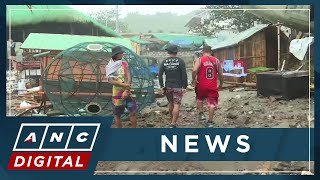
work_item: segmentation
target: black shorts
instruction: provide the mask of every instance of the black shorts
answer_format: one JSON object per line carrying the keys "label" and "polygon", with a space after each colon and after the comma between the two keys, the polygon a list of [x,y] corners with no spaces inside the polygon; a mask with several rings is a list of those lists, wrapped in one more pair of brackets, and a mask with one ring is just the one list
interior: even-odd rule
{"label": "black shorts", "polygon": [[131,112],[136,112],[137,108],[137,104],[135,100],[131,97],[129,97],[123,100],[123,105],[118,106],[114,106],[113,104],[113,114],[117,116],[121,116],[124,113],[125,109],[126,109]]}

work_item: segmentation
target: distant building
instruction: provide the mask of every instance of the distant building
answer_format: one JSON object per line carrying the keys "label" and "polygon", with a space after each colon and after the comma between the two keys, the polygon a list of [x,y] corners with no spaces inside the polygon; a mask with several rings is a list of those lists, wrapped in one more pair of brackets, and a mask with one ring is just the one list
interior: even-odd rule
{"label": "distant building", "polygon": [[[29,48],[25,48],[23,52],[20,48],[21,45],[27,38],[32,39],[37,35],[32,33],[60,34],[60,36],[64,34],[67,35],[84,35],[122,38],[121,35],[90,17],[76,10],[64,5],[7,5],[6,27],[7,31],[7,39],[12,39],[15,44],[16,57],[12,58],[12,64],[14,65],[14,69],[23,72],[21,73],[23,77],[40,76],[40,64],[39,57],[35,57],[34,55],[44,52],[45,47],[48,47],[49,42],[55,41],[55,46],[58,46],[67,48],[71,47],[65,42],[70,42],[69,40],[70,36],[66,36],[65,39],[45,39],[48,38],[55,38],[57,37],[48,35],[45,37],[38,35],[37,38],[42,38],[41,41],[37,41],[37,44],[29,44]],[[54,57],[57,53],[52,49],[45,49],[50,51],[50,57]],[[29,38],[29,34],[33,34],[33,36]],[[32,48],[32,46],[36,46],[39,48]],[[60,51],[65,49],[59,49]]]}
{"label": "distant building", "polygon": [[180,56],[185,56],[183,57],[191,58],[194,51],[199,49],[203,44],[205,39],[210,38],[206,36],[183,34],[179,34],[157,33],[145,33],[141,34],[137,33],[123,33],[122,35],[131,39],[134,49],[137,54],[147,56],[158,57],[162,58],[167,56],[167,52],[165,50],[166,45],[170,44],[174,44],[180,47]]}
{"label": "distant building", "polygon": [[152,44],[148,45],[148,49],[145,55],[162,59],[168,56],[167,52],[165,51],[165,47],[169,44],[174,44],[178,46],[179,46],[179,51],[178,56],[183,58],[186,62],[187,66],[191,66],[193,61],[193,56],[194,52],[200,48],[203,44],[205,39],[210,38],[206,36],[193,35],[177,34],[155,33],[150,35],[144,39],[148,41],[153,42]]}
{"label": "distant building", "polygon": [[133,48],[136,54],[140,55],[144,55],[146,52],[148,48],[148,45],[152,44],[152,42],[143,40],[142,41],[141,36],[134,36],[129,39],[132,41]]}

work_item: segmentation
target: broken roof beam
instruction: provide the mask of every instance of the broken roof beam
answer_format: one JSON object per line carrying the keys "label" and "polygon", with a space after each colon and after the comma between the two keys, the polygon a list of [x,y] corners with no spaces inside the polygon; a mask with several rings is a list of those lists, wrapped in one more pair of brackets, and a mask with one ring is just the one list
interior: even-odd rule
{"label": "broken roof beam", "polygon": [[34,58],[39,57],[48,56],[46,55],[50,54],[50,51],[45,51],[47,52],[43,52],[38,54],[34,54],[33,56]]}

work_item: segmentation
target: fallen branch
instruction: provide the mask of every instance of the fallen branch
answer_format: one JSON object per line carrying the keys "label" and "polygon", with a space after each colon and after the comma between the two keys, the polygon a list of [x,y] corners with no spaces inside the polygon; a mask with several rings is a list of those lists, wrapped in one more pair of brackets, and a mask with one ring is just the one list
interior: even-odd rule
{"label": "fallen branch", "polygon": [[245,83],[247,82],[242,83],[230,82],[226,81],[223,83],[236,85],[248,87],[256,87],[256,83]]}
{"label": "fallen branch", "polygon": [[[35,108],[39,108],[42,106],[40,105],[36,105],[38,106],[27,107],[25,108],[29,108],[24,111],[14,116],[18,117],[23,115],[27,113],[32,110],[37,109]],[[52,107],[52,104],[47,104],[45,107],[47,108]],[[17,110],[21,109],[20,110],[23,108],[17,108]]]}
{"label": "fallen branch", "polygon": [[257,91],[257,89],[245,89],[245,91]]}
{"label": "fallen branch", "polygon": [[[14,116],[18,117],[23,115],[31,111],[33,111],[37,113],[35,110],[35,109],[40,107],[40,104],[39,106],[35,106],[30,108],[29,106],[29,109],[27,109],[24,111]],[[46,105],[46,107],[52,107],[52,105]]]}
{"label": "fallen branch", "polygon": [[28,109],[20,113],[15,115],[17,117],[21,116],[27,113],[33,109]]}

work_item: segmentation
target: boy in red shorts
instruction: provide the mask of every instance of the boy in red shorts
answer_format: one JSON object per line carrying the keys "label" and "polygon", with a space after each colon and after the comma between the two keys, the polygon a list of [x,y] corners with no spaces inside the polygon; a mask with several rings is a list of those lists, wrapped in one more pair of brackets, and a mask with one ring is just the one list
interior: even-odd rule
{"label": "boy in red shorts", "polygon": [[[217,59],[211,55],[211,46],[203,46],[203,55],[195,63],[193,68],[192,79],[192,83],[195,88],[196,92],[196,97],[197,105],[199,112],[199,120],[204,120],[206,119],[203,112],[203,100],[207,100],[209,111],[209,116],[208,123],[213,123],[214,108],[218,106],[218,102],[219,94],[218,89],[222,88],[223,82],[222,69],[218,59]],[[220,82],[218,88],[218,77]]]}

